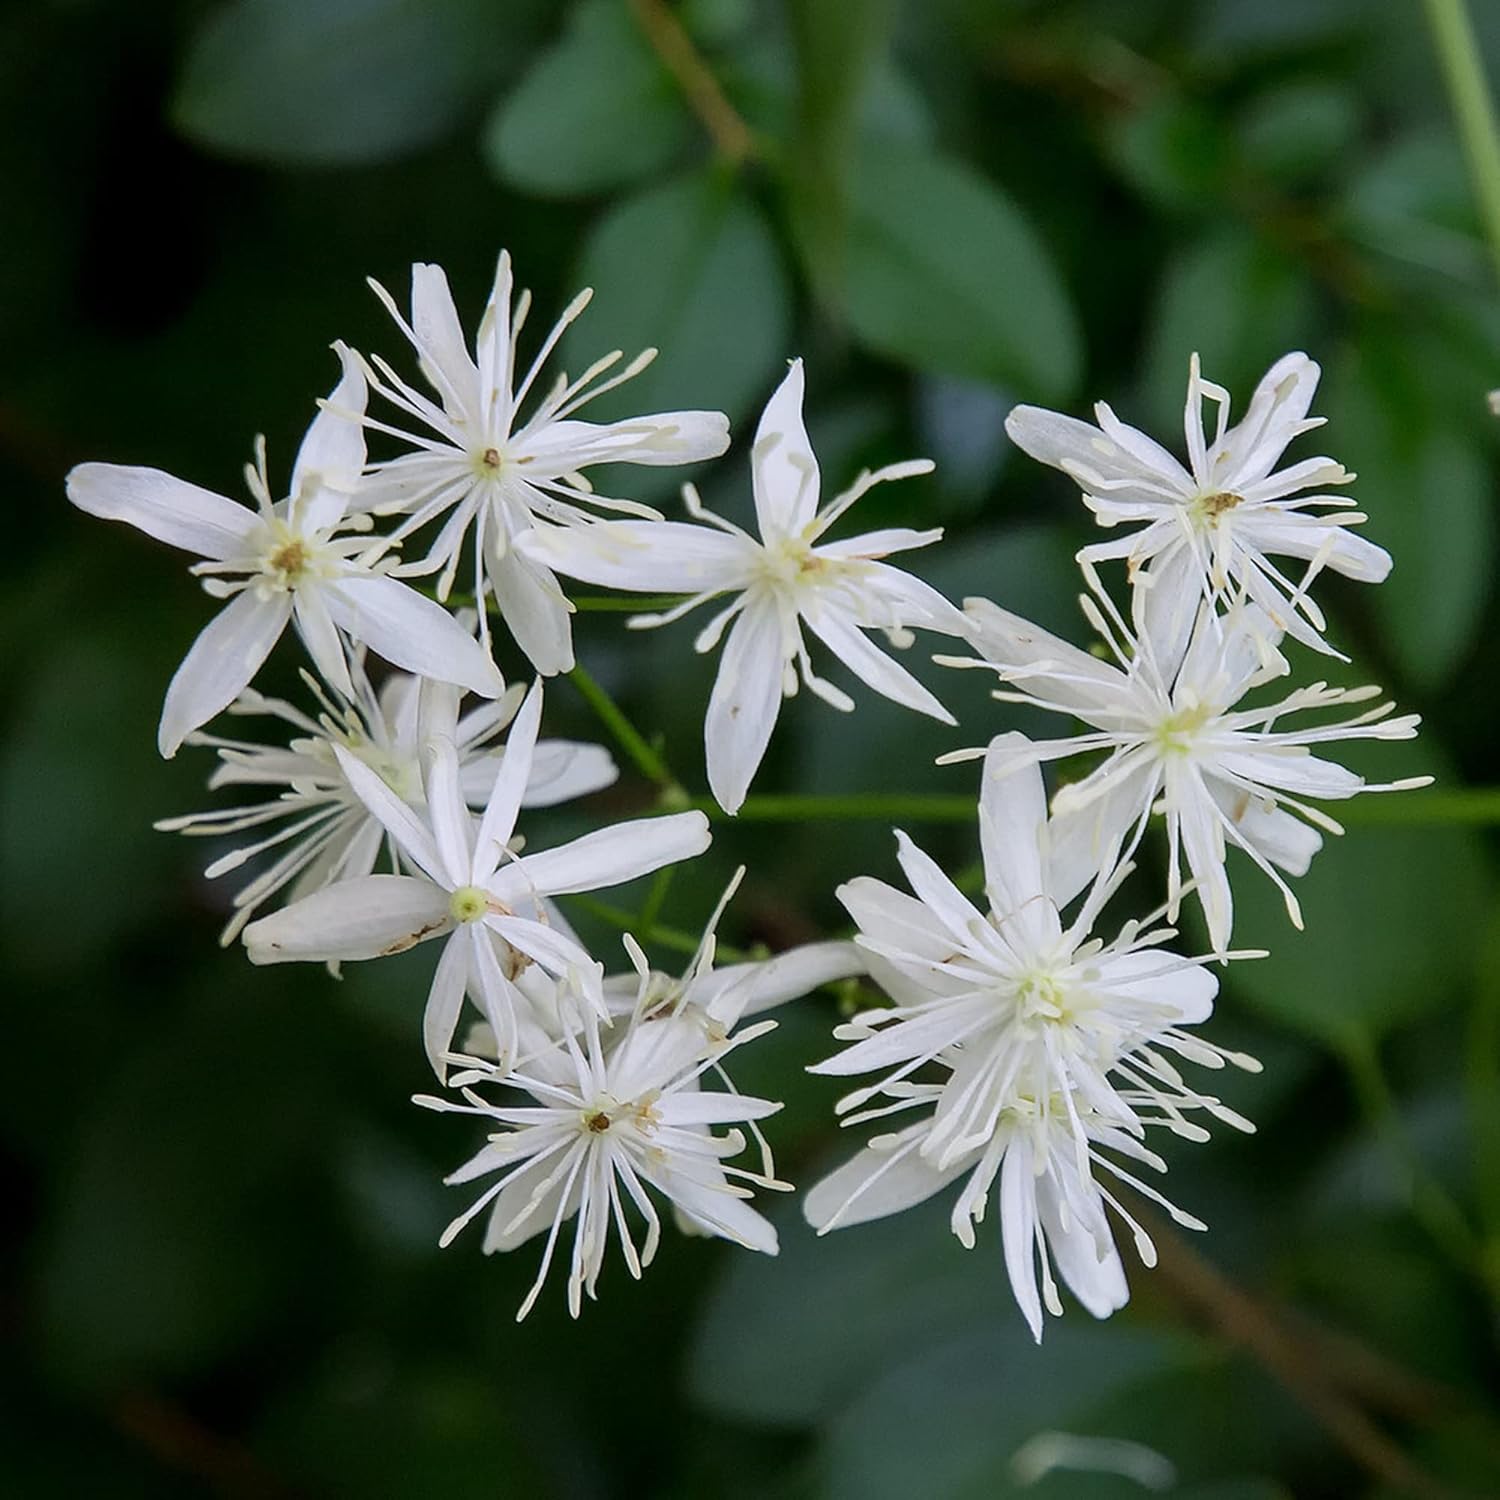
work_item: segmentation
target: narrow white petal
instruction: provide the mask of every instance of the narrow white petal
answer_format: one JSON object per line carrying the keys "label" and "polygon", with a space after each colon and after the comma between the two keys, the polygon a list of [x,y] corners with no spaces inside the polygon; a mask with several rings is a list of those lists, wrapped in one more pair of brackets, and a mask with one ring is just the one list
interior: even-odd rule
{"label": "narrow white petal", "polygon": [[793,360],[786,376],[773,394],[762,414],[751,450],[754,499],[762,537],[799,534],[814,520],[820,492],[819,468],[802,420],[804,377],[801,359]]}
{"label": "narrow white petal", "polygon": [[552,572],[539,560],[522,551],[521,543],[533,533],[529,532],[514,540],[501,557],[495,555],[493,548],[487,548],[486,570],[502,617],[516,642],[539,675],[547,677],[571,670],[574,664],[569,604]]}
{"label": "narrow white petal", "polygon": [[[556,848],[525,856],[519,863],[519,876],[543,895],[557,895],[606,889],[705,852],[711,841],[708,819],[701,811],[632,820],[601,829]],[[509,872],[502,869],[498,879],[505,880]]]}
{"label": "narrow white petal", "polygon": [[451,932],[443,946],[429,991],[422,1022],[423,1040],[428,1060],[440,1080],[446,1080],[446,1065],[442,1056],[450,1050],[465,996],[469,969],[467,929]]}
{"label": "narrow white petal", "polygon": [[399,953],[450,928],[448,893],[426,880],[410,876],[375,875],[334,884],[248,926],[242,936],[251,961],[259,964],[299,961],[364,960]]}
{"label": "narrow white petal", "polygon": [[396,794],[376,772],[341,745],[335,744],[333,748],[339,765],[354,792],[407,856],[437,883],[446,880],[446,872],[435,841],[430,831],[406,802]]}
{"label": "narrow white petal", "polygon": [[344,647],[319,583],[309,582],[298,587],[292,594],[294,622],[300,637],[320,676],[343,697],[350,700],[355,699],[355,690],[349,674]]}
{"label": "narrow white petal", "polygon": [[808,625],[856,676],[875,691],[897,703],[952,726],[957,722],[931,692],[904,668],[873,644],[850,618],[836,607],[826,605],[806,615]]}
{"label": "narrow white petal", "polygon": [[530,690],[510,729],[500,770],[490,791],[474,847],[473,878],[478,883],[486,882],[498,867],[512,834],[530,774],[542,707],[542,685],[538,680]]}
{"label": "narrow white petal", "polygon": [[927,1200],[973,1166],[973,1157],[965,1157],[946,1169],[938,1170],[913,1147],[898,1156],[892,1151],[867,1147],[815,1185],[803,1196],[803,1213],[809,1224],[820,1232],[830,1227],[846,1227],[894,1214]]}
{"label": "narrow white petal", "polygon": [[441,606],[391,577],[351,572],[326,585],[326,597],[334,620],[346,633],[392,663],[418,675],[456,684],[485,697],[498,697],[504,690],[503,679],[478,642]]}
{"label": "narrow white petal", "polygon": [[250,539],[262,524],[255,510],[155,469],[86,462],[73,468],[67,476],[67,496],[79,509],[101,518],[124,521],[157,540],[207,559],[218,561],[244,556],[251,546]]}
{"label": "narrow white petal", "polygon": [[358,486],[367,457],[362,419],[368,398],[366,379],[356,356],[341,343],[334,346],[342,367],[341,377],[306,431],[294,465],[290,493],[300,501],[312,499],[314,490],[322,489],[339,493],[346,498],[330,515],[321,513],[310,519],[304,511],[302,519],[308,529],[325,530],[336,522],[350,496]]}
{"label": "narrow white petal", "polygon": [[201,632],[173,677],[166,695],[158,733],[158,748],[163,757],[172,758],[185,737],[229,705],[252,680],[284,629],[291,612],[291,599],[285,592],[263,599],[252,589],[237,594]]}
{"label": "narrow white petal", "polygon": [[715,798],[728,814],[737,811],[763,758],[780,709],[785,655],[780,617],[773,603],[758,601],[747,606],[735,622],[724,648],[705,719],[705,741],[708,779]]}
{"label": "narrow white petal", "polygon": [[693,594],[742,587],[747,579],[751,545],[714,527],[680,522],[621,520],[566,526],[539,525],[518,539],[520,550],[559,572],[592,584],[635,592]]}

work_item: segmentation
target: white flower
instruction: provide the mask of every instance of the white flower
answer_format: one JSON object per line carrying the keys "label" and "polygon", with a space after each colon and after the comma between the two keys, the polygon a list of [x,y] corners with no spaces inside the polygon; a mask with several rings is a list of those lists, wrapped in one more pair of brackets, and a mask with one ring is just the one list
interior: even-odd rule
{"label": "white flower", "polygon": [[762,416],[752,451],[753,490],[760,539],[704,510],[691,488],[684,491],[692,514],[711,525],[664,522],[607,521],[579,527],[538,527],[522,541],[524,550],[562,572],[595,584],[628,590],[693,596],[665,614],[635,617],[631,626],[664,625],[721,593],[738,595],[697,637],[696,650],[711,651],[732,621],[705,721],[708,781],[719,804],[731,814],[741,806],[770,739],[783,697],[795,694],[799,680],[841,711],[854,707],[847,694],[814,674],[802,632],[803,623],[864,683],[892,700],[952,725],[953,718],[924,686],[865,637],[864,630],[883,630],[895,644],[909,644],[912,625],[962,637],[969,630],[962,615],[927,584],[878,560],[893,552],[922,547],[942,538],[942,530],[890,529],[816,546],[833,523],[876,483],[930,472],[930,462],[914,461],[862,474],[854,485],[819,511],[819,470],[802,421],[803,371],[796,360]]}
{"label": "white flower", "polygon": [[71,502],[90,514],[126,521],[159,540],[207,559],[192,569],[212,596],[232,600],[200,634],[169,685],[158,735],[160,752],[170,758],[185,738],[232,702],[254,677],[291,619],[322,677],[347,697],[352,692],[342,635],[364,644],[388,660],[417,674],[457,684],[490,698],[503,691],[503,681],[486,653],[441,606],[355,559],[370,546],[368,536],[339,536],[345,526],[368,531],[368,517],[346,517],[363,468],[366,450],[360,420],[367,396],[364,378],[350,351],[337,344],[343,377],[306,432],[294,466],[289,498],[272,504],[262,441],[245,477],[257,504],[254,510],[154,469],[87,463],[72,469],[66,481]]}
{"label": "white flower", "polygon": [[395,843],[413,874],[370,875],[328,887],[246,927],[244,941],[253,962],[362,960],[395,954],[438,935],[446,939],[427,1001],[423,1029],[428,1056],[440,1077],[466,992],[474,999],[497,1036],[503,1057],[514,1054],[518,1010],[526,1003],[514,984],[519,973],[533,961],[556,977],[572,973],[591,1002],[604,1011],[598,966],[572,936],[546,921],[545,897],[609,888],[704,851],[710,840],[707,819],[698,811],[615,824],[543,853],[515,855],[509,846],[531,770],[541,711],[540,683],[533,686],[512,728],[478,829],[467,808],[454,736],[429,730],[424,751],[425,820],[359,757],[337,744],[333,753],[348,783]]}
{"label": "white flower", "polygon": [[[1145,626],[1164,655],[1176,650],[1196,618],[1198,599],[1237,589],[1264,609],[1278,629],[1315,648],[1335,655],[1322,639],[1325,621],[1305,590],[1324,565],[1360,581],[1381,582],[1392,563],[1388,553],[1348,529],[1368,518],[1361,514],[1328,514],[1329,509],[1356,505],[1349,497],[1303,491],[1352,482],[1355,476],[1330,457],[1309,457],[1278,471],[1276,467],[1289,443],[1325,420],[1306,416],[1319,379],[1320,367],[1301,352],[1278,360],[1260,381],[1243,421],[1229,427],[1230,394],[1200,377],[1198,356],[1191,357],[1185,419],[1189,468],[1143,433],[1121,422],[1104,402],[1095,407],[1097,426],[1035,407],[1017,406],[1005,423],[1010,436],[1026,453],[1065,472],[1081,486],[1086,503],[1102,526],[1131,525],[1138,527],[1120,541],[1086,547],[1081,559],[1125,558],[1139,587],[1137,599]],[[1292,557],[1308,564],[1304,577],[1294,584],[1269,558]],[[1203,396],[1218,404],[1218,420],[1211,440],[1204,435]]]}
{"label": "white flower", "polygon": [[600,462],[675,466],[715,457],[728,447],[728,419],[721,413],[697,411],[658,413],[602,425],[575,419],[579,408],[642,371],[657,352],[649,349],[607,381],[595,382],[621,359],[619,350],[603,357],[572,382],[561,373],[524,418],[521,411],[562,332],[584,309],[592,294],[580,293],[548,335],[524,376],[516,383],[516,344],[531,301],[523,291],[512,314],[512,274],[509,254],[503,251],[471,356],[441,267],[419,264],[412,267],[412,316],[409,325],[381,285],[370,283],[413,346],[436,401],[413,387],[377,356],[373,388],[432,434],[411,433],[370,418],[367,425],[403,438],[417,450],[376,466],[366,502],[383,513],[410,512],[393,536],[396,540],[449,513],[423,564],[403,566],[401,572],[440,571],[438,597],[447,598],[467,535],[473,531],[475,597],[492,588],[497,607],[522,650],[544,676],[573,666],[569,606],[552,572],[511,545],[539,517],[565,524],[585,518],[577,502],[653,515],[644,507],[595,495],[581,471]]}
{"label": "white flower", "polygon": [[[196,732],[186,742],[216,748],[220,760],[208,783],[212,791],[225,786],[264,788],[273,793],[261,801],[159,820],[156,829],[218,839],[255,829],[258,835],[210,863],[204,875],[214,879],[275,848],[276,859],[238,892],[220,942],[228,944],[264,904],[285,887],[292,901],[337,882],[373,874],[384,844],[392,870],[400,870],[399,848],[349,784],[333,748],[339,745],[377,773],[398,797],[420,810],[424,802],[418,723],[419,679],[404,673],[390,673],[376,693],[365,671],[361,653],[355,651],[349,663],[353,694],[349,699],[303,674],[321,709],[315,718],[287,702],[246,689],[228,708],[231,715],[275,717],[298,733],[286,747]],[[612,758],[600,745],[543,739],[536,746],[522,808],[550,807],[611,785],[619,774]],[[454,728],[463,800],[472,808],[483,809],[506,751],[491,744],[520,708],[522,689],[517,686],[464,716]]]}
{"label": "white flower", "polygon": [[[484,1252],[514,1249],[541,1232],[547,1236],[538,1277],[516,1316],[525,1318],[543,1287],[563,1223],[577,1216],[567,1282],[568,1308],[578,1317],[584,1292],[593,1297],[613,1223],[627,1267],[638,1279],[659,1243],[660,1222],[648,1188],[667,1200],[687,1226],[767,1254],[778,1252],[775,1228],[745,1201],[751,1194],[739,1181],[780,1189],[769,1154],[753,1122],[779,1111],[781,1104],[735,1093],[700,1087],[710,1071],[723,1078],[722,1060],[729,1051],[775,1027],[770,1020],[729,1036],[733,1015],[705,1011],[685,1000],[648,1007],[643,975],[641,1001],[631,1018],[601,1031],[598,1016],[563,991],[573,1024],[562,1040],[508,1073],[479,1064],[453,1079],[467,1103],[423,1096],[415,1102],[435,1110],[474,1114],[500,1127],[473,1158],[446,1179],[451,1185],[498,1174],[474,1203],[448,1226],[440,1242],[446,1246],[474,1216],[489,1208]],[[747,1145],[741,1130],[715,1136],[712,1126],[747,1123],[763,1149],[760,1172],[725,1164]],[[517,1103],[491,1101],[475,1091],[478,1084],[503,1085],[522,1093]],[[627,1203],[641,1216],[647,1233],[639,1251],[629,1224]]]}
{"label": "white flower", "polygon": [[[1132,849],[1153,810],[1163,813],[1169,844],[1168,917],[1175,920],[1184,887],[1180,867],[1184,857],[1195,882],[1213,947],[1222,951],[1231,937],[1233,907],[1225,860],[1226,844],[1240,848],[1279,886],[1292,922],[1301,927],[1300,907],[1280,873],[1303,875],[1323,841],[1318,829],[1341,834],[1340,824],[1301,798],[1344,799],[1364,791],[1403,790],[1430,784],[1430,776],[1374,784],[1311,750],[1340,740],[1414,738],[1420,717],[1392,714],[1393,703],[1386,701],[1345,720],[1294,729],[1279,728],[1282,718],[1297,712],[1370,702],[1379,687],[1337,688],[1315,682],[1266,707],[1238,708],[1246,694],[1289,670],[1276,648],[1279,635],[1257,606],[1237,604],[1222,616],[1203,605],[1192,634],[1172,657],[1158,657],[1148,636],[1137,640],[1101,591],[1110,620],[1088,595],[1080,601],[1118,663],[1098,659],[983,599],[966,600],[983,663],[944,658],[949,665],[990,665],[1015,689],[994,696],[1067,713],[1092,727],[1085,733],[1038,743],[1020,740],[1012,753],[1016,767],[1095,750],[1108,750],[1108,758],[1085,778],[1060,788],[1053,801],[1053,876],[1060,899],[1067,899],[1112,860],[1128,835]],[[975,749],[944,758],[959,759],[983,753]]]}
{"label": "white flower", "polygon": [[[1109,944],[1089,935],[1100,910],[1129,870],[1128,865],[1102,872],[1072,922],[1064,925],[1049,868],[1049,833],[1040,771],[1033,765],[1014,771],[1023,738],[997,737],[986,758],[979,818],[988,911],[978,910],[906,835],[898,833],[899,858],[916,898],[869,878],[856,879],[837,892],[857,924],[871,972],[897,1003],[861,1013],[835,1033],[852,1045],[811,1071],[845,1076],[878,1071],[882,1078],[839,1101],[847,1124],[917,1110],[932,1114],[896,1134],[882,1136],[809,1193],[804,1212],[820,1232],[900,1210],[967,1175],[950,1220],[955,1234],[970,1248],[993,1181],[1000,1175],[1002,1233],[1011,1285],[1036,1337],[1042,1333],[1037,1261],[1048,1308],[1059,1312],[1047,1251],[1089,1310],[1104,1317],[1128,1295],[1104,1211],[1110,1205],[1132,1226],[1149,1264],[1150,1242],[1098,1175],[1098,1170],[1130,1184],[1187,1223],[1200,1227],[1114,1160],[1118,1155],[1163,1171],[1166,1164],[1143,1144],[1147,1127],[1161,1126],[1193,1140],[1207,1137],[1187,1112],[1201,1110],[1246,1130],[1248,1124],[1217,1099],[1188,1087],[1172,1056],[1220,1068],[1226,1060],[1256,1065],[1205,1043],[1183,1028],[1208,1018],[1218,984],[1201,960],[1162,951],[1171,929],[1145,930],[1133,921]],[[935,1068],[946,1072],[941,1081],[911,1081]]]}

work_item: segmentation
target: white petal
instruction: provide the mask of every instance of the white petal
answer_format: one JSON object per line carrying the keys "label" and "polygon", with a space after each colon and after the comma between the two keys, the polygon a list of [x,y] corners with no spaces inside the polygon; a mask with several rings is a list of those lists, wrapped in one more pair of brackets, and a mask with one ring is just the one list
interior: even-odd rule
{"label": "white petal", "polygon": [[731,1026],[745,1016],[755,1015],[808,994],[821,985],[866,972],[866,961],[857,946],[847,941],[828,941],[796,947],[763,962],[736,964],[709,972],[693,985],[690,998],[723,1025]]}
{"label": "white petal", "polygon": [[1027,741],[1019,733],[1008,733],[993,740],[985,759],[979,810],[981,845],[988,897],[1007,941],[1036,954],[1061,934],[1058,912],[1051,898],[1046,859],[1046,800],[1040,767],[1034,764],[1009,774],[1001,774],[1005,760]]}
{"label": "white petal", "polygon": [[440,1080],[446,1080],[446,1065],[442,1056],[450,1050],[465,996],[468,973],[468,929],[451,932],[443,947],[429,991],[422,1022],[423,1040],[428,1060]]}
{"label": "white petal", "polygon": [[249,925],[242,936],[251,961],[260,964],[294,961],[364,960],[398,953],[451,927],[447,892],[425,880],[410,876],[372,875],[361,879],[339,882]]}
{"label": "white petal", "polygon": [[474,423],[481,421],[478,370],[468,353],[463,332],[444,270],[440,266],[419,263],[412,265],[411,288],[412,330],[416,337],[425,374],[439,392],[448,415]]}
{"label": "white petal", "polygon": [[457,750],[451,738],[440,736],[430,741],[425,753],[427,760],[424,782],[428,821],[446,882],[452,888],[482,881],[491,871],[469,873],[476,861],[472,852],[472,818],[462,795]]}
{"label": "white petal", "polygon": [[1131,599],[1133,620],[1143,650],[1149,653],[1163,679],[1169,683],[1185,652],[1205,594],[1205,568],[1190,546],[1181,540],[1164,548],[1136,577]]}
{"label": "white petal", "polygon": [[611,786],[618,778],[619,770],[609,751],[600,745],[562,740],[546,740],[537,744],[522,806],[528,808],[549,807],[574,800]]}
{"label": "white petal", "polygon": [[775,1227],[742,1198],[696,1181],[679,1172],[668,1170],[651,1174],[662,1191],[670,1197],[675,1206],[704,1228],[745,1248],[771,1255],[778,1253],[778,1239]]}
{"label": "white petal", "polygon": [[350,700],[355,699],[355,690],[349,672],[343,643],[328,609],[321,587],[315,581],[299,586],[293,593],[293,619],[299,635],[320,676],[344,698]]}
{"label": "white petal", "polygon": [[749,604],[734,623],[724,648],[705,719],[705,742],[708,779],[715,798],[727,813],[736,813],[763,758],[780,709],[785,655],[780,617],[773,603],[760,601]]}
{"label": "white petal", "polygon": [[480,883],[486,882],[498,867],[513,832],[524,792],[530,776],[533,752],[539,727],[542,705],[542,684],[538,680],[530,690],[510,729],[500,770],[491,789],[475,844],[473,879]]}
{"label": "white petal", "polygon": [[1174,954],[1155,948],[1110,957],[1099,962],[1097,978],[1091,986],[1097,993],[1136,999],[1168,1007],[1171,1015],[1161,1025],[1200,1024],[1211,1015],[1220,982],[1212,971],[1203,965],[1182,963]]}
{"label": "white petal", "polygon": [[557,1168],[559,1157],[553,1156],[524,1168],[508,1181],[495,1200],[483,1244],[484,1253],[513,1250],[533,1237],[550,1229],[561,1208],[564,1220],[576,1214],[582,1191],[582,1173],[574,1179],[567,1203],[563,1205],[563,1194],[569,1180],[567,1172],[563,1172],[536,1204],[521,1223],[512,1227],[513,1223],[526,1209],[534,1193]]}
{"label": "white petal", "polygon": [[1107,1318],[1129,1301],[1129,1288],[1118,1252],[1111,1239],[1102,1257],[1094,1235],[1074,1216],[1067,1231],[1063,1230],[1056,1192],[1049,1179],[1044,1179],[1038,1193],[1038,1210],[1055,1267],[1080,1303],[1096,1318]]}
{"label": "white petal", "polygon": [[637,592],[690,594],[742,587],[748,578],[751,544],[712,527],[679,522],[626,520],[567,526],[538,525],[518,539],[520,550],[562,573],[596,585]]}
{"label": "white petal", "polygon": [[264,599],[249,588],[236,595],[202,631],[173,676],[166,695],[158,733],[158,748],[163,757],[172,758],[185,737],[229,705],[254,677],[284,629],[291,612],[291,597],[283,592]]}
{"label": "white petal", "polygon": [[366,763],[339,744],[333,744],[334,755],[351,788],[407,856],[436,882],[445,881],[447,873],[431,832],[407,803]]}
{"label": "white petal", "polygon": [[944,932],[921,901],[872,877],[857,877],[837,888],[835,894],[863,933],[885,945],[932,962],[942,961],[954,954],[951,934]]}
{"label": "white petal", "polygon": [[1193,480],[1177,459],[1145,434],[1122,425],[1116,431],[1128,446],[1089,423],[1043,409],[1025,405],[1014,408],[1005,421],[1006,431],[1016,445],[1037,460],[1066,472],[1085,492],[1100,488],[1112,499],[1125,499],[1154,506],[1172,503],[1162,490],[1187,491]]}
{"label": "white petal", "polygon": [[729,426],[726,414],[707,411],[677,411],[641,416],[603,425],[569,418],[548,422],[533,433],[525,433],[515,445],[516,452],[534,461],[527,467],[531,477],[548,477],[574,471],[596,463],[632,463],[653,466],[688,464],[720,456],[729,445]]}
{"label": "white petal", "polygon": [[877,692],[893,701],[952,726],[957,722],[931,692],[904,668],[874,645],[841,609],[825,604],[804,616],[809,626],[855,675]]}
{"label": "white petal", "polygon": [[1322,848],[1323,836],[1318,830],[1290,812],[1245,790],[1214,777],[1205,777],[1205,783],[1214,799],[1231,820],[1245,840],[1270,862],[1293,876],[1306,875],[1314,855]]}
{"label": "white petal", "polygon": [[1005,1263],[1013,1293],[1035,1339],[1041,1342],[1043,1318],[1037,1279],[1035,1232],[1037,1220],[1037,1181],[1032,1171],[1031,1152],[1017,1136],[1006,1149],[1000,1173],[1000,1213]]}
{"label": "white petal", "polygon": [[763,537],[798,535],[815,519],[820,491],[819,467],[804,426],[802,413],[804,380],[802,361],[792,360],[787,374],[770,399],[760,420],[751,451],[753,491],[760,530]]}
{"label": "white petal", "polygon": [[503,679],[478,642],[464,630],[444,608],[394,578],[350,572],[324,586],[330,610],[339,627],[391,663],[422,676],[457,684],[485,697],[498,697],[504,690]]}
{"label": "white petal", "polygon": [[[523,879],[543,895],[556,895],[605,889],[699,854],[708,848],[711,838],[707,816],[698,810],[676,814],[633,820],[603,828],[557,848],[522,857],[516,879]],[[506,881],[510,870],[502,870],[496,879]]]}
{"label": "white petal", "polygon": [[67,496],[79,509],[101,518],[125,521],[157,540],[215,562],[245,555],[250,548],[250,539],[262,523],[256,511],[155,469],[86,462],[73,468],[67,476]]}
{"label": "white petal", "polygon": [[[1037,669],[1022,679],[1024,685],[1086,718],[1123,707],[1129,699],[1129,681],[1121,671],[983,598],[966,598],[963,609],[977,627],[975,650],[986,660],[1008,669]],[[1060,675],[1042,675],[1051,668]]]}
{"label": "white petal", "polygon": [[298,517],[306,530],[326,530],[335,523],[345,507],[347,497],[357,489],[365,465],[366,451],[363,423],[368,394],[365,377],[356,356],[340,342],[334,346],[342,367],[341,378],[307,429],[294,464],[290,494],[300,501],[312,500],[314,490],[323,489],[340,493],[345,498],[331,514],[300,512]]}
{"label": "white petal", "polygon": [[925,1201],[974,1165],[974,1156],[965,1156],[941,1172],[922,1156],[913,1145],[896,1159],[896,1152],[867,1147],[811,1188],[803,1197],[803,1214],[811,1226],[821,1232],[837,1217],[836,1227],[846,1227],[898,1213]]}
{"label": "white petal", "polygon": [[487,548],[486,569],[501,616],[521,650],[541,676],[550,676],[571,670],[574,664],[569,604],[553,574],[538,561],[522,551],[520,544],[530,532],[508,545],[503,556],[496,557],[493,548]]}
{"label": "white petal", "polygon": [[1376,583],[1384,581],[1392,567],[1391,554],[1349,527],[1330,523],[1323,525],[1297,524],[1291,521],[1275,522],[1252,513],[1239,526],[1245,541],[1264,553],[1308,560],[1327,549],[1324,566],[1358,581]]}

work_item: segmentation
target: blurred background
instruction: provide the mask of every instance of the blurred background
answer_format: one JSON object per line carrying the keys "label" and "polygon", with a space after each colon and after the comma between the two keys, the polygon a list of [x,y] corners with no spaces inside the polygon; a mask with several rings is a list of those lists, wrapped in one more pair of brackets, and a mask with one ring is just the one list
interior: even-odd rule
{"label": "blurred background", "polygon": [[[1163,1487],[1190,1500],[1500,1494],[1496,1342],[1500,1287],[1500,947],[1491,834],[1496,766],[1496,424],[1484,395],[1500,382],[1500,307],[1424,8],[1346,0],[689,0],[229,0],[13,0],[0,17],[0,464],[13,547],[0,560],[0,934],[5,962],[0,1151],[7,1207],[0,1272],[0,1492],[16,1496],[747,1497],[1091,1500]],[[536,1257],[484,1258],[477,1234],[435,1247],[462,1194],[439,1182],[474,1146],[468,1125],[409,1105],[428,1086],[417,1027],[432,955],[360,967],[258,971],[214,941],[231,891],[200,877],[211,850],[150,830],[153,819],[210,805],[208,751],[154,756],[161,692],[209,608],[176,554],[69,509],[62,476],[84,458],[154,465],[236,497],[254,433],[266,432],[277,483],[334,370],[334,338],[411,365],[363,278],[404,294],[412,260],[442,262],[472,329],[503,245],[536,295],[530,347],[581,284],[597,297],[563,344],[570,370],[615,346],[663,351],[614,409],[724,408],[739,441],[701,481],[709,504],[746,514],[745,438],[790,354],[807,358],[810,429],[831,486],[866,464],[928,454],[937,474],[871,494],[859,524],[943,524],[949,538],[913,566],[954,596],[980,591],[1082,642],[1071,553],[1091,536],[1072,486],[1009,448],[1001,421],[1018,399],[1084,414],[1101,397],[1179,451],[1188,353],[1243,404],[1262,369],[1292,347],[1322,361],[1324,430],[1296,451],[1342,458],[1396,571],[1379,591],[1325,580],[1334,638],[1428,724],[1422,740],[1358,760],[1381,778],[1431,769],[1444,793],[1360,807],[1302,885],[1308,933],[1291,930],[1269,885],[1237,868],[1238,938],[1275,951],[1230,973],[1210,1036],[1267,1064],[1221,1086],[1261,1134],[1172,1149],[1171,1195],[1213,1226],[1190,1244],[1171,1234],[1124,1314],[1097,1326],[1074,1304],[1035,1349],[1009,1297],[995,1225],[968,1254],[947,1234],[944,1203],[816,1242],[780,1200],[781,1259],[671,1238],[639,1287],[614,1259],[578,1325],[553,1284],[525,1326],[512,1322]],[[751,869],[723,933],[746,951],[844,931],[832,887],[857,872],[897,878],[887,824],[731,824],[662,911],[668,929],[694,931],[736,862]],[[969,675],[920,668],[963,718],[958,736],[865,695],[852,719],[805,698],[789,706],[757,791],[973,792],[973,767],[934,768],[937,753],[1023,723]],[[579,654],[698,791],[709,663],[691,656],[692,626],[627,639],[613,615],[582,617]],[[772,1126],[782,1174],[804,1184],[854,1146],[832,1127],[835,1086],[801,1071],[828,1050],[840,999],[825,992],[783,1012],[781,1030],[740,1054],[739,1086],[789,1101]],[[650,805],[652,788],[627,768],[617,788],[529,825],[543,844]],[[911,825],[952,870],[977,857],[971,824]],[[570,685],[549,691],[550,731],[604,738]],[[631,470],[602,482],[670,508],[679,471]],[[1500,72],[1500,7],[1474,6],[1491,73]],[[1140,1443],[1088,1474],[1099,1451],[1046,1433]],[[267,681],[295,693],[296,652],[284,644]],[[585,935],[619,958],[609,923],[576,908]],[[683,961],[667,929],[652,952]]]}

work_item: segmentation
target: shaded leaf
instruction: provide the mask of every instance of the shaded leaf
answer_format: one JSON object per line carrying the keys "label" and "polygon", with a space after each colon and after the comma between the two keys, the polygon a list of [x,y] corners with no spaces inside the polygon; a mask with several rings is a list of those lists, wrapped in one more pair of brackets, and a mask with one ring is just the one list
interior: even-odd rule
{"label": "shaded leaf", "polygon": [[913,147],[869,144],[856,163],[847,260],[847,314],[855,336],[871,348],[921,370],[993,383],[1035,399],[1059,400],[1076,384],[1080,358],[1079,336],[1068,295],[1039,236],[1023,212],[993,184],[955,162]]}
{"label": "shaded leaf", "polygon": [[613,0],[591,0],[574,11],[565,34],[498,103],[484,131],[482,149],[497,177],[521,189],[544,197],[584,194],[636,180],[666,167],[691,144],[697,130],[678,87],[654,53],[627,8]]}

